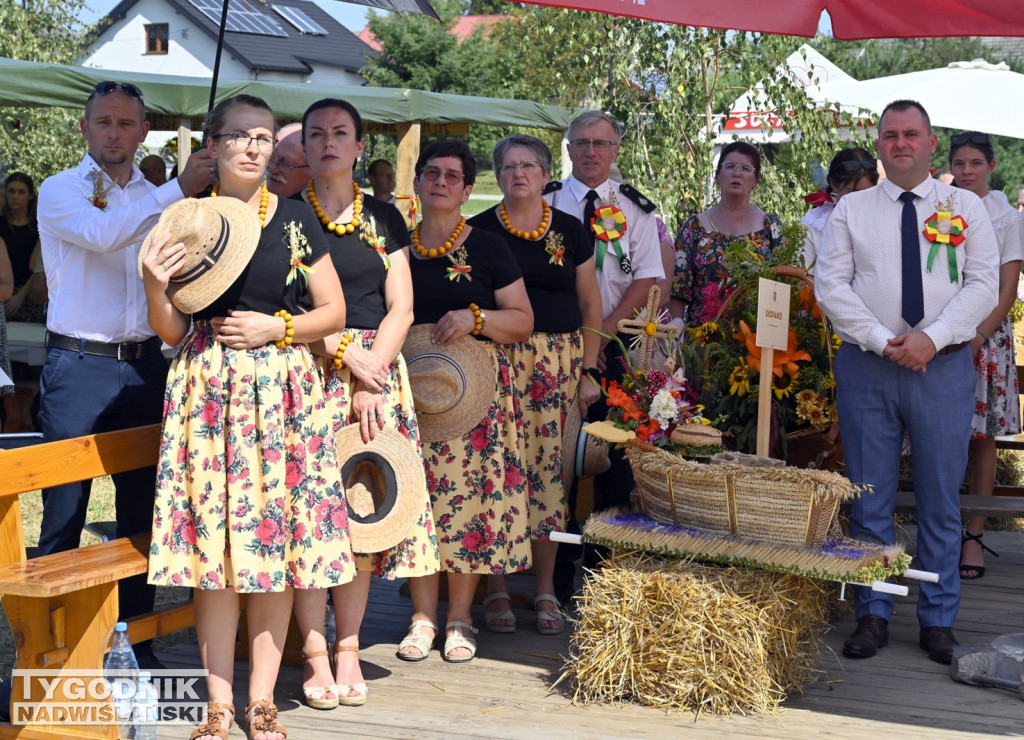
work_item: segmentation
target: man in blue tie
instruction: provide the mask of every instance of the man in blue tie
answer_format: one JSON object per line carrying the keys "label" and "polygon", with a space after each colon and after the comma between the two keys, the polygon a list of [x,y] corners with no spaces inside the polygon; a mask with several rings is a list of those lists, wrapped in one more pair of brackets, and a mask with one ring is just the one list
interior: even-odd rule
{"label": "man in blue tie", "polygon": [[[984,206],[973,194],[930,178],[929,165],[937,144],[926,110],[916,101],[902,100],[888,104],[879,120],[877,150],[888,178],[870,189],[843,196],[828,223],[816,265],[816,297],[843,342],[835,359],[838,414],[848,476],[854,482],[874,489],[853,503],[849,533],[858,539],[886,544],[894,543],[893,515],[904,431],[910,434],[917,515],[917,567],[938,573],[938,583],[922,583],[918,602],[919,644],[932,660],[949,664],[956,642],[952,629],[960,604],[959,559],[961,522],[958,493],[966,468],[975,380],[969,342],[997,302],[999,258],[994,234]],[[855,592],[857,628],[843,646],[845,656],[869,658],[888,643],[888,625],[893,609],[893,597],[859,586]]]}

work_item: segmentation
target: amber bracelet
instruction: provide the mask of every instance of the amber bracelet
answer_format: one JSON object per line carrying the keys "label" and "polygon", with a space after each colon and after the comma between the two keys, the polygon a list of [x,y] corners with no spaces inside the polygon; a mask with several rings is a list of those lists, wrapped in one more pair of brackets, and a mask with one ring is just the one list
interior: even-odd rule
{"label": "amber bracelet", "polygon": [[470,302],[469,307],[474,316],[474,327],[471,331],[471,335],[480,335],[482,332],[486,322],[486,313],[480,309],[478,305]]}
{"label": "amber bracelet", "polygon": [[335,369],[340,370],[344,366],[343,357],[346,350],[352,339],[351,335],[347,334],[343,334],[340,338],[338,348],[337,348],[333,362]]}
{"label": "amber bracelet", "polygon": [[275,346],[279,349],[285,349],[293,343],[294,331],[294,323],[292,314],[285,310],[276,311],[274,316],[284,319],[285,323],[285,334],[283,339],[274,341]]}

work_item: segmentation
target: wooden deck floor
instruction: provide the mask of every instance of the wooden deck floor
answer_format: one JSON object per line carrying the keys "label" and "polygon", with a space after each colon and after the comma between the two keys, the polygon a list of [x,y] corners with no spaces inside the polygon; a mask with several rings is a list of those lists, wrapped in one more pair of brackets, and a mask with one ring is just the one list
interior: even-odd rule
{"label": "wooden deck floor", "polygon": [[[481,629],[479,659],[464,665],[446,665],[435,650],[428,660],[414,664],[398,660],[393,653],[408,624],[409,604],[395,584],[375,583],[362,634],[362,666],[370,691],[367,706],[320,712],[301,704],[301,673],[297,667],[284,667],[276,697],[291,740],[319,740],[343,735],[352,738],[651,738],[690,736],[783,738],[828,736],[834,738],[984,738],[1024,735],[1024,702],[1016,692],[962,685],[950,680],[948,668],[930,661],[918,647],[914,588],[909,597],[899,599],[890,630],[890,645],[872,659],[857,661],[837,657],[853,623],[837,623],[825,638],[829,649],[820,656],[821,677],[800,696],[790,697],[777,715],[719,717],[679,715],[628,705],[575,707],[561,687],[552,692],[549,688],[561,668],[567,636],[543,637],[533,631],[533,611],[517,610],[521,629],[514,635],[495,635]],[[1024,564],[1024,534],[991,532],[985,538],[1002,556],[988,559],[986,578],[964,584],[963,603],[956,629],[962,643],[1024,630],[1021,569]],[[196,649],[182,645],[160,653],[169,668],[198,665]],[[189,735],[182,727],[163,726],[158,737],[179,740]],[[239,662],[236,673],[236,696],[244,698],[246,667]],[[245,737],[236,725],[230,737]],[[530,584],[519,582],[525,592]]]}

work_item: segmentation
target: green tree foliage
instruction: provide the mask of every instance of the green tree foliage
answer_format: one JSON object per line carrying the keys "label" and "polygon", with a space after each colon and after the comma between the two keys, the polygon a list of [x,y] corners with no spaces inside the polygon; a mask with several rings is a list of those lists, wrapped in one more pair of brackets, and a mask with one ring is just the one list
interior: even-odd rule
{"label": "green tree foliage", "polygon": [[[85,148],[76,144],[80,139],[78,123],[81,112],[64,109],[25,108],[21,109],[4,108],[0,113],[0,170],[7,172],[17,170],[26,171],[39,182],[51,174],[74,165],[81,159]],[[74,64],[84,52],[86,37],[76,16],[85,6],[84,0],[0,0],[0,56],[38,62]]]}

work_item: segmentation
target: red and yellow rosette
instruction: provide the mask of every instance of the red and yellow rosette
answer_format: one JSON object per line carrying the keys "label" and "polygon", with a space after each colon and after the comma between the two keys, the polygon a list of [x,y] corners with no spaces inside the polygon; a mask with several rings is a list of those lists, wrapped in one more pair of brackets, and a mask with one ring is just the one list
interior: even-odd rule
{"label": "red and yellow rosette", "polygon": [[[622,210],[612,204],[608,204],[597,209],[591,221],[591,228],[596,237],[612,246],[621,260],[622,250],[619,241],[627,230],[626,217]],[[597,269],[602,268],[605,249],[599,249],[596,255]]]}
{"label": "red and yellow rosette", "polygon": [[951,283],[958,283],[958,272],[955,248],[966,239],[964,233],[969,224],[960,216],[947,211],[938,211],[928,218],[925,222],[924,235],[932,245],[928,256],[927,267],[929,273],[942,244],[946,246],[949,275]]}

